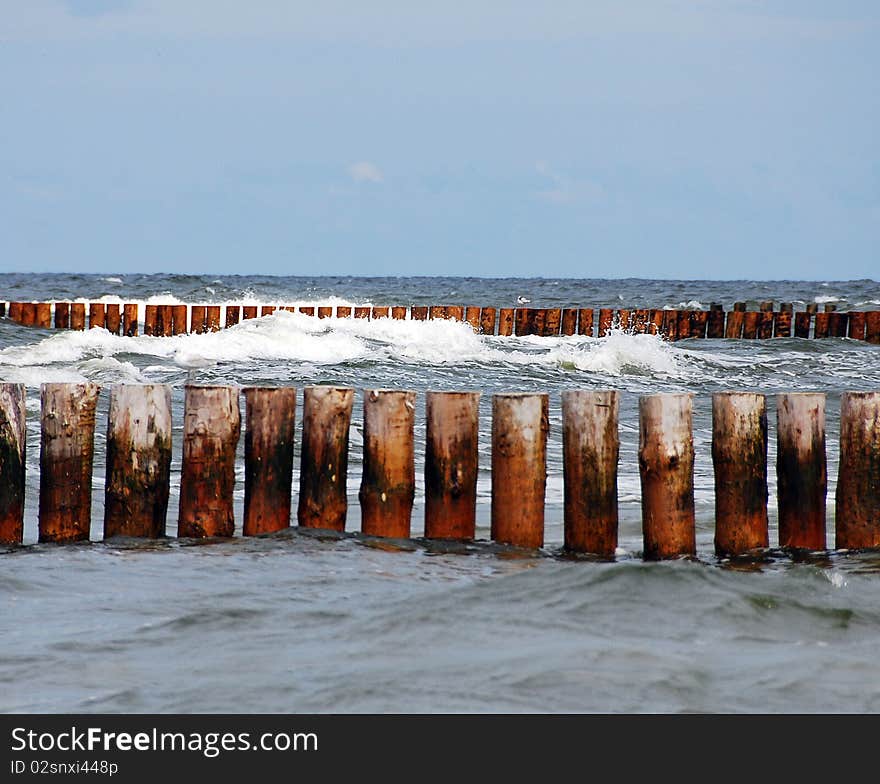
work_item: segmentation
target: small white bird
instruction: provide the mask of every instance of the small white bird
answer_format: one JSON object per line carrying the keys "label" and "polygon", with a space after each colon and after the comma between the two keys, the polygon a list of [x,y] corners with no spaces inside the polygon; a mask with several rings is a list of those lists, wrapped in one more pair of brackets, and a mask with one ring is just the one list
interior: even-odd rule
{"label": "small white bird", "polygon": [[516,300],[517,304],[525,304],[530,302],[531,300],[523,296],[518,296]]}

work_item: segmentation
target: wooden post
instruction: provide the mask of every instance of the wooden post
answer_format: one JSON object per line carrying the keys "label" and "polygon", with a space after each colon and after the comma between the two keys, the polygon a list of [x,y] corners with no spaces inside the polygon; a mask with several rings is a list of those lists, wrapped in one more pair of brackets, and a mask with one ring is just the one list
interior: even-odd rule
{"label": "wooden post", "polygon": [[70,324],[72,330],[82,331],[85,330],[86,314],[85,303],[79,302],[71,303],[70,314]]}
{"label": "wooden post", "polygon": [[409,538],[415,487],[414,448],[414,431],[415,391],[365,390],[363,404],[364,432],[362,480],[359,493],[362,516],[362,532],[369,535],[398,538]]}
{"label": "wooden post", "polygon": [[639,406],[640,430],[639,461],[642,495],[642,507],[644,554],[645,560],[656,560],[696,554],[694,491],[693,479],[694,453],[692,429],[692,394],[660,394],[640,397]]}
{"label": "wooden post", "polygon": [[673,342],[678,341],[678,324],[677,311],[673,310],[664,310],[661,331],[662,336],[668,341]]}
{"label": "wooden post", "polygon": [[690,331],[691,327],[691,315],[692,311],[686,310],[676,310],[677,334],[678,340],[687,339],[691,337]]}
{"label": "wooden post", "polygon": [[708,311],[698,310],[690,312],[690,337],[702,339],[706,337],[708,316]]}
{"label": "wooden post", "polygon": [[849,314],[849,330],[848,337],[855,340],[865,340],[865,312],[857,311],[851,311]]}
{"label": "wooden post", "polygon": [[352,307],[348,306],[337,306],[336,311],[336,318],[342,319],[351,317],[352,313]]}
{"label": "wooden post", "polygon": [[15,323],[21,323],[23,303],[15,301],[17,302],[10,302],[8,318]]}
{"label": "wooden post", "polygon": [[534,309],[532,313],[532,334],[539,336],[545,336],[546,331],[547,313],[547,309]]}
{"label": "wooden post", "polygon": [[549,429],[549,398],[547,394],[508,393],[493,395],[491,536],[494,541],[526,548],[542,548],[544,539],[544,509],[546,482],[546,448]]}
{"label": "wooden post", "polygon": [[501,308],[499,313],[498,336],[511,336],[513,332],[515,312],[513,308]]}
{"label": "wooden post", "polygon": [[185,387],[184,424],[178,529],[178,537],[228,537],[234,534],[233,492],[235,481],[235,453],[240,434],[239,389],[231,386],[189,386]]}
{"label": "wooden post", "polygon": [[216,305],[210,305],[205,307],[205,326],[207,332],[216,332],[220,330],[220,306]]}
{"label": "wooden post", "polygon": [[792,312],[781,310],[775,314],[774,333],[774,337],[779,338],[787,338],[791,337],[792,318]]}
{"label": "wooden post", "polygon": [[759,318],[757,338],[762,340],[772,338],[774,321],[774,312],[771,310],[762,310],[760,312]]}
{"label": "wooden post", "polygon": [[[391,318],[397,320],[406,320],[407,312],[407,308],[403,306],[392,306],[390,309],[391,314]],[[319,307],[319,317],[322,309]]]}
{"label": "wooden post", "polygon": [[724,392],[712,395],[713,430],[712,453],[714,469],[715,503],[715,552],[719,557],[738,556],[769,546],[767,503],[767,457],[768,429],[765,396],[761,394]]}
{"label": "wooden post", "polygon": [[495,334],[496,326],[496,308],[492,307],[482,307],[480,313],[480,334],[493,335]]}
{"label": "wooden post", "polygon": [[54,325],[56,329],[70,329],[70,303],[66,302],[56,302],[55,304]]}
{"label": "wooden post", "polygon": [[104,539],[119,536],[155,538],[165,537],[167,508],[169,496],[172,438],[171,394],[169,385],[114,385],[111,389],[108,417],[105,490]]}
{"label": "wooden post", "polygon": [[868,343],[875,344],[880,344],[880,310],[867,312],[865,319],[866,325],[866,330],[865,339]]}
{"label": "wooden post", "polygon": [[41,434],[38,538],[40,542],[68,542],[88,539],[90,530],[93,452],[95,413],[100,386],[89,383],[46,383],[41,385]]}
{"label": "wooden post", "polygon": [[104,328],[106,317],[105,305],[102,303],[97,303],[93,302],[89,304],[89,328]]}
{"label": "wooden post", "polygon": [[713,303],[710,307],[708,315],[707,330],[706,337],[712,339],[719,339],[725,337],[725,314],[722,305]]}
{"label": "wooden post", "polygon": [[156,324],[158,316],[158,306],[154,304],[145,304],[144,327],[144,334],[150,336],[156,336]]}
{"label": "wooden post", "polygon": [[631,312],[627,309],[622,309],[617,311],[615,321],[615,326],[620,330],[624,332],[630,332],[630,320]]}
{"label": "wooden post", "polygon": [[653,309],[649,311],[649,318],[650,322],[649,327],[649,334],[656,335],[662,335],[664,330],[665,316],[665,311],[661,309]]}
{"label": "wooden post", "polygon": [[426,450],[424,474],[425,482],[425,538],[471,540],[475,537],[478,463],[478,438],[479,392],[430,392],[426,392]]}
{"label": "wooden post", "polygon": [[237,305],[226,305],[225,312],[225,328],[229,328],[239,324],[241,317],[241,306]]}
{"label": "wooden post", "polygon": [[808,312],[798,312],[794,314],[795,324],[795,328],[794,333],[797,338],[810,338],[810,333],[812,314]]}
{"label": "wooden post", "polygon": [[345,530],[347,511],[347,479],[349,435],[354,394],[353,389],[325,386],[311,386],[304,389],[300,480],[297,522],[302,527],[336,530],[341,532]]}
{"label": "wooden post", "polygon": [[26,302],[21,305],[21,324],[25,326],[36,326],[37,308],[36,303]]}
{"label": "wooden post", "polygon": [[371,319],[375,320],[381,318],[389,318],[389,307],[385,306],[374,306],[372,309]]}
{"label": "wooden post", "polygon": [[121,324],[121,316],[119,303],[110,303],[106,305],[106,313],[105,328],[112,334],[119,336]]}
{"label": "wooden post", "polygon": [[246,409],[244,513],[242,533],[247,536],[279,531],[290,526],[294,440],[295,436],[296,389],[292,387],[260,388],[251,387],[244,390]]}
{"label": "wooden post", "polygon": [[535,334],[535,327],[536,309],[530,308],[518,308],[515,312],[515,318],[514,331],[516,336],[523,336]]}
{"label": "wooden post", "polygon": [[172,335],[187,334],[188,330],[187,318],[188,316],[188,307],[184,304],[177,304],[172,307],[171,325],[172,329]]}
{"label": "wooden post", "polygon": [[24,384],[0,383],[0,545],[20,545],[23,541],[26,470],[26,392]]}
{"label": "wooden post", "polygon": [[370,307],[366,306],[359,306],[354,308],[354,318],[359,319],[369,319],[370,313]]}
{"label": "wooden post", "polygon": [[[264,305],[260,307],[260,317],[271,315],[276,312],[276,306],[270,305]],[[193,311],[195,313],[195,305]]]}
{"label": "wooden post", "polygon": [[173,312],[174,306],[170,305],[163,305],[158,309],[161,315],[162,329],[160,334],[163,336],[169,337],[175,334],[173,330]]}
{"label": "wooden post", "polygon": [[815,316],[814,337],[816,339],[823,339],[829,337],[830,316],[830,312],[816,312]]}
{"label": "wooden post", "polygon": [[123,335],[130,337],[137,336],[139,327],[138,324],[138,305],[135,303],[126,303],[123,307]]}
{"label": "wooden post", "polygon": [[543,334],[546,336],[558,336],[560,333],[560,323],[562,315],[562,310],[558,308],[546,309],[546,314]]}
{"label": "wooden post", "polygon": [[464,306],[447,306],[446,311],[447,315],[445,316],[449,319],[454,320],[461,322],[464,321]]}
{"label": "wooden post", "polygon": [[52,324],[52,304],[47,302],[45,303],[37,303],[35,307],[35,326],[46,329],[51,328]]}
{"label": "wooden post", "polygon": [[418,306],[412,305],[410,311],[412,320],[424,321],[428,319],[429,310],[427,306]]}
{"label": "wooden post", "polygon": [[578,313],[577,309],[568,308],[563,310],[562,314],[561,331],[562,335],[571,336],[577,332],[577,321]]}
{"label": "wooden post", "polygon": [[726,339],[738,339],[743,337],[744,323],[744,312],[740,311],[732,311],[727,314],[726,320],[725,333],[724,335]]}
{"label": "wooden post", "polygon": [[613,309],[605,308],[599,309],[598,324],[598,337],[605,337],[610,333],[612,326],[614,317],[614,313]]}
{"label": "wooden post", "polygon": [[631,314],[630,325],[632,334],[647,334],[649,331],[649,311],[646,309],[634,309]]}
{"label": "wooden post", "polygon": [[593,309],[578,309],[578,334],[580,335],[593,336],[593,332],[594,314]]}
{"label": "wooden post", "polygon": [[828,332],[830,337],[846,337],[848,322],[848,314],[840,312],[834,311],[829,313],[829,323]]}
{"label": "wooden post", "polygon": [[743,314],[743,326],[742,339],[757,339],[760,325],[761,312],[757,311],[748,311]]}
{"label": "wooden post", "polygon": [[447,308],[444,306],[440,306],[434,305],[429,307],[429,316],[430,320],[442,320],[447,318]]}
{"label": "wooden post", "polygon": [[190,332],[194,334],[202,334],[206,332],[206,306],[202,305],[191,305],[191,319]]}
{"label": "wooden post", "polygon": [[617,479],[619,448],[618,415],[619,409],[619,393],[615,391],[563,391],[562,396],[564,500],[564,547],[568,551],[593,553],[608,558],[614,558],[618,539],[618,502]]}
{"label": "wooden post", "polygon": [[880,547],[880,392],[846,392],[841,396],[840,423],[840,458],[835,503],[835,545],[837,549],[863,549]]}
{"label": "wooden post", "polygon": [[777,469],[779,533],[779,546],[820,550],[826,547],[826,494],[827,482],[825,444],[825,395],[820,393],[792,393],[777,395]]}
{"label": "wooden post", "polygon": [[465,320],[472,328],[474,332],[478,332],[480,329],[480,317],[481,311],[480,307],[471,306],[467,306],[465,310]]}
{"label": "wooden post", "polygon": [[242,307],[242,320],[246,320],[253,319],[258,317],[258,308],[259,307],[255,306],[246,305]]}
{"label": "wooden post", "polygon": [[[298,310],[301,314],[314,317],[315,315],[315,306],[299,306]],[[293,313],[293,308],[288,309]]]}

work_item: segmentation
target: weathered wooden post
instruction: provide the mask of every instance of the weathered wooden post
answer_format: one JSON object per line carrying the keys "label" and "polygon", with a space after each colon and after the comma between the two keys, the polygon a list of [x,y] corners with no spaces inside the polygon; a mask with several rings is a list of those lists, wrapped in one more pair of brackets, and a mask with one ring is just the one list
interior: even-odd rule
{"label": "weathered wooden post", "polygon": [[190,315],[191,317],[190,332],[194,334],[202,334],[206,332],[206,306],[202,305],[192,305]]}
{"label": "weathered wooden post", "polygon": [[706,337],[709,311],[695,310],[690,312],[690,329],[689,334],[691,338],[696,338],[701,339]]}
{"label": "weathered wooden post", "polygon": [[410,310],[411,318],[412,320],[423,321],[428,320],[429,312],[429,308],[426,306],[419,306],[413,305]]}
{"label": "weathered wooden post", "polygon": [[158,335],[156,327],[159,319],[158,310],[158,306],[154,304],[145,304],[144,327],[144,334],[150,336],[154,336]]}
{"label": "weathered wooden post", "polygon": [[571,336],[577,333],[577,323],[578,313],[577,309],[567,308],[562,311],[561,334],[567,336]]}
{"label": "weathered wooden post", "polygon": [[233,492],[235,481],[235,453],[240,434],[239,389],[232,386],[187,386],[185,390],[184,425],[178,530],[178,537],[230,537],[234,532]]}
{"label": "weathered wooden post", "polygon": [[772,338],[773,332],[774,320],[775,320],[771,301],[769,309],[761,308],[759,314],[757,338],[762,340]]}
{"label": "weathered wooden post", "polygon": [[841,396],[840,431],[840,457],[835,502],[836,535],[835,543],[836,549],[860,549],[880,547],[880,392],[846,392]]}
{"label": "weathered wooden post", "polygon": [[814,339],[823,339],[829,337],[830,318],[831,312],[815,312],[814,333]]}
{"label": "weathered wooden post", "polygon": [[184,304],[176,304],[171,307],[171,332],[172,336],[188,333],[188,307]]}
{"label": "weathered wooden post", "polygon": [[662,336],[664,331],[665,315],[665,311],[662,309],[651,309],[649,312],[649,319],[650,323],[648,328],[649,334]]}
{"label": "weathered wooden post", "polygon": [[821,393],[790,393],[777,395],[777,467],[779,546],[820,550],[826,547],[826,501],[827,475],[825,445],[825,395]]}
{"label": "weathered wooden post", "polygon": [[70,327],[72,330],[81,331],[85,331],[86,316],[85,303],[81,302],[72,302],[70,308]]}
{"label": "weathered wooden post", "polygon": [[247,536],[279,531],[290,526],[294,438],[295,431],[296,391],[295,387],[257,388],[250,387],[244,390],[246,412],[244,514],[242,533]]}
{"label": "weathered wooden post", "polygon": [[744,321],[745,312],[735,310],[728,313],[726,317],[725,336],[726,339],[738,339],[743,337]]}
{"label": "weathered wooden post", "polygon": [[70,304],[67,302],[55,302],[54,325],[56,329],[69,329],[70,325]]}
{"label": "weathered wooden post", "polygon": [[866,324],[866,313],[862,311],[851,311],[849,314],[849,331],[848,335],[851,339],[860,340],[865,340]]}
{"label": "weathered wooden post", "polygon": [[829,335],[832,337],[846,337],[848,330],[848,313],[840,312],[831,312],[829,316]]}
{"label": "weathered wooden post", "polygon": [[738,556],[769,546],[769,536],[767,506],[767,454],[768,432],[765,396],[761,394],[725,392],[712,395],[713,429],[712,452],[714,471],[715,503],[715,550],[718,557]]}
{"label": "weathered wooden post", "polygon": [[617,479],[619,447],[618,418],[620,394],[616,391],[563,391],[562,396],[564,498],[564,545],[566,550],[596,554],[609,558],[614,557],[618,538],[618,502]]}
{"label": "weathered wooden post", "polygon": [[156,335],[169,337],[173,335],[173,305],[162,305],[158,307],[157,330]]}
{"label": "weathered wooden post", "polygon": [[706,337],[712,339],[722,339],[725,335],[725,315],[722,304],[716,303],[711,303],[708,315],[707,330]]}
{"label": "weathered wooden post", "polygon": [[482,307],[480,313],[480,334],[491,335],[495,335],[496,325],[496,308],[492,307]]}
{"label": "weathered wooden post", "polygon": [[474,332],[478,332],[480,328],[480,321],[481,309],[477,306],[467,306],[465,309],[465,315],[464,320],[470,325]]}
{"label": "weathered wooden post", "polygon": [[22,319],[22,312],[23,302],[11,301],[9,305],[9,311],[8,318],[15,323],[21,323]]}
{"label": "weathered wooden post", "polygon": [[498,336],[510,336],[513,334],[515,314],[515,310],[511,308],[501,308],[499,313]]}
{"label": "weathered wooden post", "polygon": [[270,305],[262,305],[260,308],[260,316],[262,317],[274,314],[276,310],[276,306]]}
{"label": "weathered wooden post", "polygon": [[398,538],[410,537],[411,515],[415,494],[414,432],[415,391],[365,390],[363,404],[364,422],[363,467],[359,498],[362,514],[362,532],[369,535]]}
{"label": "weathered wooden post", "polygon": [[246,305],[242,307],[242,320],[247,320],[254,319],[258,317],[258,306]]}
{"label": "weathered wooden post", "polygon": [[[395,320],[405,320],[407,315],[407,308],[404,306],[393,306],[390,308],[391,318]],[[324,317],[320,315],[323,309],[324,308],[318,308],[318,313],[319,317]]]}
{"label": "weathered wooden post", "polygon": [[645,309],[637,309],[632,312],[631,325],[631,330],[633,334],[647,334],[649,331],[649,326],[650,322],[649,317],[649,310]]}
{"label": "weathered wooden post", "polygon": [[89,328],[103,328],[105,325],[105,304],[93,302],[89,304]]}
{"label": "weathered wooden post", "polygon": [[241,317],[241,305],[230,305],[225,306],[225,328],[230,328],[240,323]]}
{"label": "weathered wooden post", "polygon": [[530,308],[517,308],[515,312],[514,331],[516,336],[525,336],[535,334],[535,325],[536,309]]}
{"label": "weathered wooden post", "polygon": [[694,451],[692,429],[692,394],[680,394],[660,394],[640,397],[639,406],[640,432],[639,461],[642,496],[644,555],[645,560],[656,560],[696,554],[693,470],[694,466]]}
{"label": "weathered wooden post", "polygon": [[809,338],[812,319],[812,314],[808,312],[798,312],[794,314],[794,335],[798,338]]}
{"label": "weathered wooden post", "polygon": [[32,302],[26,302],[21,304],[21,324],[25,326],[36,326],[37,310],[37,304]]}
{"label": "weathered wooden post", "polygon": [[865,318],[865,339],[868,343],[875,344],[880,344],[880,310],[876,310],[867,312]]}
{"label": "weathered wooden post", "polygon": [[356,306],[354,309],[354,318],[359,319],[369,319],[370,315],[371,308],[367,306]]}
{"label": "weathered wooden post", "polygon": [[544,508],[546,484],[546,448],[549,429],[549,398],[547,394],[507,393],[493,395],[491,536],[494,541],[526,548],[541,548],[544,540]]}
{"label": "weathered wooden post", "polygon": [[593,309],[586,309],[578,309],[578,334],[592,337],[593,335],[594,314]]}
{"label": "weathered wooden post", "polygon": [[371,314],[371,319],[374,320],[382,318],[389,318],[389,306],[373,306]]}
{"label": "weathered wooden post", "polygon": [[748,311],[743,314],[743,324],[742,339],[757,339],[760,326],[761,311]]}
{"label": "weathered wooden post", "polygon": [[551,308],[546,310],[545,322],[543,332],[543,336],[558,336],[560,333],[560,324],[562,313],[561,309],[557,308]]}
{"label": "weathered wooden post", "polygon": [[426,409],[427,431],[424,475],[425,481],[425,538],[471,540],[475,537],[476,515],[476,489],[478,470],[478,436],[479,392],[426,392]]}
{"label": "weathered wooden post", "polygon": [[205,327],[207,332],[216,332],[220,330],[220,305],[210,305],[205,307]]}
{"label": "weathered wooden post", "polygon": [[119,335],[121,326],[121,320],[120,303],[108,303],[106,306],[106,313],[105,328],[112,334]]}
{"label": "weathered wooden post", "polygon": [[0,383],[0,545],[12,545],[21,544],[23,539],[26,468],[26,393],[24,384]]}
{"label": "weathered wooden post", "polygon": [[446,311],[446,318],[453,320],[460,321],[458,322],[464,321],[464,310],[463,306],[456,306],[447,306]]}
{"label": "weathered wooden post", "polygon": [[327,386],[311,386],[304,389],[300,481],[297,518],[299,526],[340,531],[345,531],[347,511],[347,479],[349,435],[354,394],[353,389]]}
{"label": "weathered wooden post", "polygon": [[42,542],[68,542],[88,539],[90,530],[94,431],[96,407],[100,386],[89,383],[46,383],[41,385],[41,436],[38,540]]}
{"label": "weathered wooden post", "polygon": [[610,333],[614,318],[614,309],[603,308],[599,310],[598,323],[598,337],[605,337]]}
{"label": "weathered wooden post", "polygon": [[35,326],[46,329],[52,328],[52,307],[51,303],[45,302],[35,304]]}
{"label": "weathered wooden post", "polygon": [[123,305],[123,334],[128,337],[137,336],[139,327],[138,322],[138,305],[135,303],[127,303]]}
{"label": "weathered wooden post", "polygon": [[787,303],[780,307],[788,306],[788,310],[781,310],[775,314],[774,331],[774,337],[779,338],[786,338],[791,337],[792,317],[791,305]]}
{"label": "weathered wooden post", "polygon": [[114,385],[111,389],[108,417],[105,490],[104,539],[119,536],[154,538],[164,537],[169,494],[172,439],[171,397],[169,385]]}
{"label": "weathered wooden post", "polygon": [[[305,315],[315,317],[315,306],[301,306],[297,309],[301,314]],[[287,308],[290,312],[294,312],[295,308]]]}

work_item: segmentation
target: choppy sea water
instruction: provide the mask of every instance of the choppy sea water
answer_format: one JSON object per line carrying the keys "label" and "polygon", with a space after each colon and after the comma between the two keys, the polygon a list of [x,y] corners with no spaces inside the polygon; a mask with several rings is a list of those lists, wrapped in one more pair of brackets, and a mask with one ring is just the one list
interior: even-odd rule
{"label": "choppy sea water", "polygon": [[[761,564],[735,564],[714,559],[710,393],[725,390],[757,391],[769,395],[771,547],[776,548],[775,392],[820,391],[827,393],[829,487],[827,529],[832,548],[840,393],[849,390],[880,390],[880,347],[843,339],[746,341],[688,340],[666,345],[654,336],[615,333],[604,339],[479,336],[452,322],[322,320],[280,312],[215,334],[163,338],[111,336],[104,330],[50,333],[0,320],[0,380],[24,383],[28,389],[28,482],[25,547],[0,556],[0,710],[31,712],[495,712],[499,711],[650,712],[662,711],[871,712],[880,709],[880,553],[827,552],[794,557],[773,548]],[[267,537],[200,544],[176,539],[183,391],[186,382],[267,385],[339,384],[358,389],[351,433],[348,536],[322,535],[295,529]],[[834,303],[840,310],[880,308],[880,284],[873,282],[740,282],[548,279],[195,277],[120,275],[0,275],[0,300],[69,300],[374,304],[477,304],[512,306],[519,295],[536,307],[707,307],[711,302],[758,301]],[[86,379],[100,383],[170,383],[175,431],[167,542],[101,543],[107,389],[100,397],[95,449],[92,543],[72,546],[37,545],[40,382]],[[617,388],[621,394],[620,549],[613,564],[565,557],[562,544],[561,390]],[[637,415],[638,396],[663,391],[694,392],[698,559],[648,565],[642,562]],[[549,391],[551,407],[545,549],[534,555],[489,545],[490,396],[499,391]],[[472,546],[442,546],[421,541],[423,507],[424,391],[459,389],[482,391],[478,541]],[[417,494],[412,543],[384,543],[360,538],[357,497],[361,460],[360,391],[377,386],[417,390]],[[244,479],[240,459],[235,508],[240,526]]]}

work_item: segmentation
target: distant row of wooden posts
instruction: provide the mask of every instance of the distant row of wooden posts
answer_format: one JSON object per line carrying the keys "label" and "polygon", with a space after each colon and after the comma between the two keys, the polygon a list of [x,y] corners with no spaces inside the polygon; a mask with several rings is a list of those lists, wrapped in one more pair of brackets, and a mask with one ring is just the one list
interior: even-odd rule
{"label": "distant row of wooden posts", "polygon": [[[118,385],[111,387],[107,422],[104,537],[165,537],[172,449],[171,398],[168,385]],[[613,559],[618,541],[618,391],[564,391],[561,396],[564,497],[564,548]],[[639,402],[639,452],[644,558],[655,560],[696,554],[692,394],[643,395]],[[760,553],[769,547],[767,470],[768,428],[765,395],[731,392],[712,396],[716,555],[723,557]],[[90,539],[94,427],[100,387],[91,383],[49,383],[42,385],[38,536],[40,542],[71,542]],[[493,394],[491,433],[491,540],[533,550],[544,545],[549,394],[543,393]],[[240,436],[240,389],[232,386],[186,386],[177,530],[179,537],[229,537],[235,534],[233,499],[237,447]],[[424,536],[429,539],[473,540],[476,533],[479,392],[427,392],[425,397]],[[363,463],[359,494],[362,533],[376,537],[410,538],[415,492],[414,428],[417,398],[414,391],[368,390],[363,391]],[[825,395],[816,393],[778,394],[776,420],[779,547],[826,549],[826,488]],[[244,499],[243,536],[271,533],[290,527],[297,392],[295,387],[245,388]],[[297,516],[298,526],[339,531],[346,530],[349,441],[354,392],[351,388],[312,386],[304,388]],[[841,396],[839,469],[835,499],[835,545],[837,549],[880,548],[880,392],[850,392]],[[22,543],[25,495],[25,389],[21,384],[0,384],[0,540],[10,545]]]}
{"label": "distant row of wooden posts", "polygon": [[834,305],[826,304],[822,313],[815,304],[808,304],[804,311],[793,312],[792,303],[781,303],[775,311],[773,302],[762,302],[758,311],[746,310],[746,302],[735,303],[732,311],[725,312],[722,305],[713,303],[708,310],[678,309],[505,308],[468,306],[335,306],[150,304],[55,302],[0,302],[0,314],[19,324],[44,328],[83,330],[98,327],[127,336],[137,336],[141,327],[144,335],[159,336],[211,332],[283,310],[320,318],[405,319],[419,320],[452,319],[468,323],[479,334],[507,336],[537,335],[542,336],[574,335],[605,336],[616,328],[633,333],[657,334],[670,341],[691,338],[763,339],[796,337],[801,338],[843,337],[880,344],[880,311],[837,311]]}

